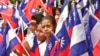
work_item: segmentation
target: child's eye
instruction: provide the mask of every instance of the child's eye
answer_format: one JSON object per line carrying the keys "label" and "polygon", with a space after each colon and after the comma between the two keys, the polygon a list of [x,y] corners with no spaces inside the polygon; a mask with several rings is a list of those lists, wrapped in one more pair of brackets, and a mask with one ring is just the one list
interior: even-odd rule
{"label": "child's eye", "polygon": [[50,25],[47,25],[47,28],[50,28]]}
{"label": "child's eye", "polygon": [[45,26],[42,26],[42,28],[45,28]]}

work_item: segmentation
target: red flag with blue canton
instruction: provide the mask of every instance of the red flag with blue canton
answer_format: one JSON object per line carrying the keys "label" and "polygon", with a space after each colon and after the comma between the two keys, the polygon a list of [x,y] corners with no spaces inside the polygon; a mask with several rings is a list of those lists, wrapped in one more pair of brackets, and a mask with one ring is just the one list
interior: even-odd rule
{"label": "red flag with blue canton", "polygon": [[[70,46],[70,38],[67,31],[67,26],[66,22],[68,17],[68,2],[69,1],[65,0],[63,6],[62,7],[62,11],[60,17],[58,21],[58,26],[57,24],[56,32],[55,33],[58,38],[59,40],[60,38],[60,46],[58,43],[59,48],[58,49],[57,55],[58,54],[57,56],[69,56]],[[59,28],[59,26],[60,26],[60,27]]]}
{"label": "red flag with blue canton", "polygon": [[1,2],[7,4],[8,4],[8,1],[10,0],[0,0],[0,4]]}
{"label": "red flag with blue canton", "polygon": [[67,24],[67,28],[69,37],[71,38],[72,37],[72,33],[74,24],[74,17],[73,12],[73,8],[72,6],[70,10],[69,17],[68,17],[66,22]]}
{"label": "red flag with blue canton", "polygon": [[45,3],[47,3],[46,6],[46,13],[50,14],[52,17],[53,15],[52,2],[53,4],[54,0],[49,0]]}
{"label": "red flag with blue canton", "polygon": [[[1,5],[3,8],[1,12],[0,12],[2,16],[5,21],[9,21],[9,22],[11,25],[13,29],[17,28],[18,24],[15,22],[17,22],[13,16],[14,16],[13,13],[14,13],[12,8],[10,8],[5,4],[2,3]],[[3,4],[3,5],[2,6],[2,4]]]}
{"label": "red flag with blue canton", "polygon": [[57,42],[56,38],[52,32],[51,35],[47,44],[46,51],[45,50],[45,55],[43,56],[55,56],[54,52],[56,48],[56,40]]}
{"label": "red flag with blue canton", "polygon": [[65,23],[64,21],[62,27],[57,36],[59,39],[60,37],[60,44],[58,52],[58,56],[66,56],[64,55],[69,56],[70,46],[70,38],[68,34],[67,29],[65,25]]}
{"label": "red flag with blue canton", "polygon": [[26,6],[25,7],[24,11],[25,15],[28,19],[30,21],[31,20],[31,16],[35,14],[33,14],[34,12],[34,8],[35,10],[37,6],[43,6],[43,5],[41,1],[43,0],[29,0]]}

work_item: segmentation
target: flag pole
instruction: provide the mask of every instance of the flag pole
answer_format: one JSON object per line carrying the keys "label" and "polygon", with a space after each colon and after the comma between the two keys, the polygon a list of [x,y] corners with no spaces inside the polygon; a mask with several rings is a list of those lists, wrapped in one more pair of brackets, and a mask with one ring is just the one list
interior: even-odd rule
{"label": "flag pole", "polygon": [[57,1],[55,0],[54,1],[54,7],[56,7],[56,5]]}

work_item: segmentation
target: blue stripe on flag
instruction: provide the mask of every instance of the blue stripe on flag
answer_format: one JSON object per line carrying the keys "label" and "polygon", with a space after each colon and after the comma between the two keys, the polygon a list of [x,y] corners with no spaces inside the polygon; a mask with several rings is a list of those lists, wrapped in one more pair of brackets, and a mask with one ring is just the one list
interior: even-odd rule
{"label": "blue stripe on flag", "polygon": [[97,20],[95,20],[90,14],[89,19],[89,26],[90,24],[89,28],[90,26],[90,31],[91,31],[93,27],[94,27],[97,22]]}
{"label": "blue stripe on flag", "polygon": [[13,47],[18,43],[19,43],[16,37],[13,37],[15,38],[11,40],[9,44],[9,47],[7,49],[7,55],[9,55]]}
{"label": "blue stripe on flag", "polygon": [[[73,56],[74,53],[74,56],[79,56],[81,54],[85,53],[87,50],[87,45],[85,44],[87,44],[85,40],[83,41],[82,41],[72,46],[70,51],[70,53],[71,51],[70,56]],[[78,52],[77,53],[77,51],[78,51]]]}

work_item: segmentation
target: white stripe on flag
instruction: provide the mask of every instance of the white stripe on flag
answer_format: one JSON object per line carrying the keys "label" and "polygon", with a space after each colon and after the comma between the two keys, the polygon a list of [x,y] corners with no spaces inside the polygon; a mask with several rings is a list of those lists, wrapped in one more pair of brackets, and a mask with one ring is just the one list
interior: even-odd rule
{"label": "white stripe on flag", "polygon": [[91,36],[92,38],[91,37],[93,45],[94,48],[100,39],[100,23],[98,21],[94,27],[91,32]]}
{"label": "white stripe on flag", "polygon": [[72,36],[71,43],[71,47],[76,44],[82,41],[86,40],[86,37],[84,29],[83,24],[79,24],[79,25],[74,26]]}
{"label": "white stripe on flag", "polygon": [[86,53],[85,53],[79,56],[89,56],[87,51]]}
{"label": "white stripe on flag", "polygon": [[64,21],[64,19],[65,21],[68,16],[68,6],[67,4],[64,8],[64,10],[62,12],[58,21],[58,25],[57,25],[55,34],[57,34],[60,30]]}
{"label": "white stripe on flag", "polygon": [[6,36],[7,48],[9,47],[10,41],[16,37],[16,34],[14,29],[9,29],[7,36]]}

